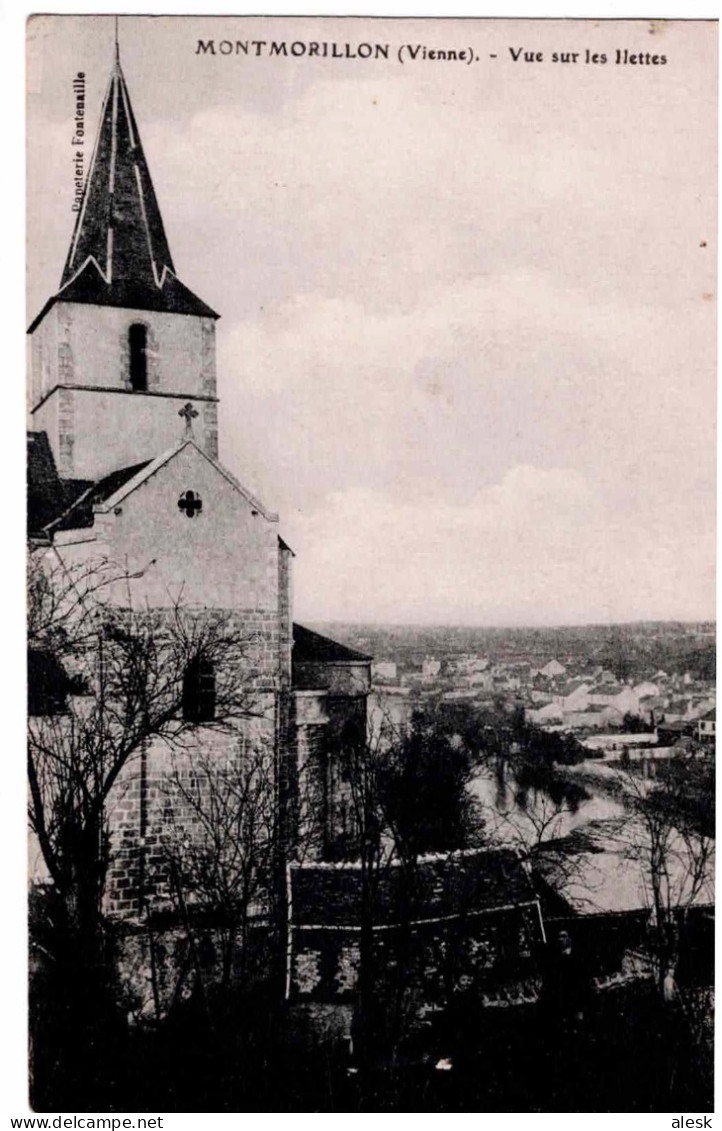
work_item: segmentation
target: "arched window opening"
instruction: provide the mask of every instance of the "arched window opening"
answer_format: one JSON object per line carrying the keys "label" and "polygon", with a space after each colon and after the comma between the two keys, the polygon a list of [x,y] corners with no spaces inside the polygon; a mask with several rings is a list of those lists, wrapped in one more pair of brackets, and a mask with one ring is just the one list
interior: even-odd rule
{"label": "arched window opening", "polygon": [[147,391],[147,327],[142,324],[132,324],[129,329],[130,384],[134,391]]}
{"label": "arched window opening", "polygon": [[182,702],[183,717],[184,721],[192,723],[200,723],[212,721],[215,717],[216,707],[216,684],[214,666],[210,661],[202,659],[194,659],[187,667],[184,676]]}

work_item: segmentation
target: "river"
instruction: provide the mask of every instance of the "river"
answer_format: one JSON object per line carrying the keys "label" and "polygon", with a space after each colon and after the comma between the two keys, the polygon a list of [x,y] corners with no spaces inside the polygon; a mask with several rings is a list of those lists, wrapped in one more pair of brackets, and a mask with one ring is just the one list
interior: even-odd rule
{"label": "river", "polygon": [[[649,885],[649,846],[644,827],[623,800],[616,769],[592,760],[560,771],[565,781],[581,785],[588,796],[559,804],[543,789],[521,790],[508,765],[497,771],[482,767],[475,777],[471,789],[481,804],[487,838],[498,843],[518,846],[523,853],[536,844],[562,843],[565,849],[562,868],[556,865],[561,856],[550,849],[536,854],[539,870],[574,909],[582,913],[616,912],[649,909],[651,905]],[[667,854],[672,900],[684,905],[690,898],[698,849],[672,829]],[[710,858],[706,878],[694,901],[702,903],[714,902],[714,866]]]}

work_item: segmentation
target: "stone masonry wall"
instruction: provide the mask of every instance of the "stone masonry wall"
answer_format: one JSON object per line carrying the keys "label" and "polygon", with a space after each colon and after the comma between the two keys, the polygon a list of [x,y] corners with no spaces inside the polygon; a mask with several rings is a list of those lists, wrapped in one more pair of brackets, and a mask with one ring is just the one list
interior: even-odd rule
{"label": "stone masonry wall", "polygon": [[[184,432],[177,412],[189,399],[199,413],[196,434],[205,451],[215,460],[218,455],[218,432],[215,355],[215,323],[210,318],[61,302],[55,304],[32,333],[30,352],[30,398],[32,429],[47,431],[60,473],[82,478],[99,478],[117,468],[155,457],[178,442]],[[128,331],[135,322],[147,326],[147,391],[131,391]],[[62,398],[64,420],[58,429],[56,399]]]}
{"label": "stone masonry wall", "polygon": [[[129,389],[128,330],[133,323],[142,323],[149,328],[148,353],[149,387],[159,391],[181,393],[189,397],[200,394],[216,396],[215,320],[196,316],[78,303],[57,302],[32,333],[32,340],[40,343],[32,356],[32,374],[33,404],[49,394],[57,383],[68,380],[75,385],[89,385],[120,389]],[[72,367],[62,364],[63,355],[72,357]]]}
{"label": "stone masonry wall", "polygon": [[326,697],[323,693],[295,692],[293,696],[292,737],[289,746],[289,756],[292,760],[296,779],[296,798],[292,813],[293,821],[293,836],[295,851],[290,856],[303,860],[318,860],[323,858],[326,839],[327,813],[327,796],[326,779],[328,715],[326,711]]}
{"label": "stone masonry wall", "polygon": [[[227,767],[234,760],[249,756],[250,750],[267,759],[269,782],[273,780],[275,729],[275,695],[257,696],[255,708],[259,713],[259,718],[239,722],[223,730],[200,726],[185,736],[182,743],[173,746],[158,740],[150,744],[128,764],[115,787],[108,806],[112,858],[106,893],[106,911],[116,919],[137,919],[147,912],[179,911],[178,892],[173,881],[171,860],[186,837],[195,840],[203,835],[204,817],[175,787],[175,778],[199,801],[204,814],[210,814],[213,801],[206,771],[207,766]],[[194,905],[193,893],[183,892],[191,910]]]}
{"label": "stone masonry wall", "polygon": [[112,837],[112,860],[106,892],[106,910],[116,918],[136,919],[146,911],[161,911],[173,908],[174,898],[168,866],[168,836],[197,837],[203,821],[172,790],[172,775],[179,774],[184,781],[206,762],[224,765],[241,752],[250,752],[267,760],[269,780],[273,787],[275,804],[279,795],[278,770],[287,763],[286,744],[290,680],[291,603],[290,586],[290,552],[277,547],[278,609],[241,608],[232,610],[204,609],[202,615],[225,617],[227,630],[244,643],[244,660],[237,679],[248,695],[249,719],[237,721],[231,729],[199,726],[190,730],[176,748],[156,740],[134,758],[119,779],[110,800],[109,819]]}

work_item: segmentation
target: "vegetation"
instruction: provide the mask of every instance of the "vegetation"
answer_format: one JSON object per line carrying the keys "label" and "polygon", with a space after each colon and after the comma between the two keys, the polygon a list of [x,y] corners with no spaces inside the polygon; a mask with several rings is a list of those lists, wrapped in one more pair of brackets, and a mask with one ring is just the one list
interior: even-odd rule
{"label": "vegetation", "polygon": [[[163,611],[138,610],[119,598],[131,579],[106,562],[72,569],[33,557],[29,585],[29,817],[50,881],[31,893],[31,1028],[35,1042],[35,1097],[43,1107],[100,1109],[132,1094],[141,1106],[233,1110],[272,1106],[279,1073],[290,1082],[281,1110],[450,1110],[454,1105],[428,1063],[407,1073],[400,1056],[416,1008],[414,924],[422,903],[422,858],[493,843],[499,829],[476,802],[471,787],[478,770],[492,771],[514,804],[499,805],[493,820],[506,822],[503,839],[530,865],[555,853],[565,821],[588,795],[564,770],[586,756],[573,736],[546,732],[500,702],[480,709],[465,702],[442,702],[414,715],[407,730],[384,726],[374,735],[348,732],[338,756],[338,787],[351,818],[337,853],[359,867],[359,970],[356,1045],[361,1071],[355,1079],[323,1048],[308,1053],[284,1043],[281,996],[261,974],[285,959],[278,936],[253,926],[271,906],[279,857],[274,750],[260,741],[243,745],[239,734],[257,711],[246,679],[249,645],[227,616],[189,611],[179,603]],[[631,765],[623,768],[615,787],[634,818],[622,825],[626,853],[644,869],[652,914],[643,938],[657,970],[657,993],[589,1017],[595,1048],[622,1048],[636,1024],[660,1055],[670,1046],[664,985],[671,969],[684,968],[693,932],[692,906],[705,892],[713,859],[713,759],[683,754],[663,765],[652,785]],[[153,1011],[135,1011],[135,1028],[125,1022],[130,1000],[115,980],[118,938],[103,914],[103,898],[115,849],[108,831],[108,799],[153,743],[168,750],[164,828],[154,864],[138,885],[165,884],[171,933],[146,914]],[[480,1104],[542,1105],[552,1070],[534,1006],[516,1024],[449,1011],[444,1023],[457,1026],[456,1101],[467,1111]],[[682,1021],[672,1070],[686,1088],[691,1048],[702,1062],[709,1016],[705,987],[677,979]],[[213,671],[213,712],[188,707],[189,674]],[[199,725],[225,733],[222,755],[195,750],[191,764],[185,745]],[[590,1057],[569,1044],[587,1096],[596,1088]],[[609,1064],[594,1065],[600,1080],[624,1078],[626,1058],[609,1053]],[[379,946],[377,926],[388,918],[389,891],[393,897],[394,945]],[[165,957],[176,978],[165,998],[158,992],[156,968]],[[538,1055],[544,1071],[510,1072],[511,1063],[532,1064]],[[569,877],[574,854],[559,852],[556,865]],[[455,957],[437,948],[451,986]],[[704,1095],[704,1086],[695,1081],[675,1097]],[[387,883],[392,868],[402,882]]]}
{"label": "vegetation", "polygon": [[[28,638],[33,689],[28,731],[29,822],[50,880],[42,898],[36,893],[31,921],[31,944],[43,966],[44,1044],[46,1051],[54,1048],[56,1063],[45,1068],[61,1077],[87,1076],[90,1070],[83,1060],[98,1050],[101,1032],[117,1016],[119,1001],[114,982],[114,938],[103,911],[103,898],[114,849],[109,832],[108,805],[112,790],[123,792],[123,774],[140,760],[149,742],[162,741],[171,749],[181,747],[197,722],[188,707],[188,673],[205,664],[214,671],[214,711],[204,725],[227,729],[253,712],[253,700],[240,676],[248,646],[224,615],[192,613],[177,603],[165,611],[133,610],[129,600],[118,605],[118,593],[127,590],[129,578],[107,561],[68,568],[57,558],[34,555],[30,562],[28,593]],[[53,683],[53,695],[45,696],[43,682],[33,682],[38,671],[64,673],[65,679]],[[144,878],[139,877],[141,902]]]}
{"label": "vegetation", "polygon": [[[413,989],[411,925],[418,914],[419,860],[426,853],[446,853],[480,844],[483,830],[480,811],[469,789],[475,766],[471,751],[443,716],[416,713],[407,732],[399,733],[383,729],[345,751],[347,781],[354,813],[354,834],[348,854],[360,863],[360,950],[357,1045],[363,1074],[368,1072],[372,1058],[384,1046],[393,1057],[405,1033]],[[393,920],[399,925],[395,935],[395,956],[393,976],[381,968],[377,957],[375,927],[381,920],[381,883],[392,866],[400,869],[403,878],[398,887],[398,905],[393,908]]]}
{"label": "vegetation", "polygon": [[714,827],[710,823],[713,796],[703,796],[711,775],[707,761],[683,755],[666,764],[661,764],[657,779],[651,784],[630,769],[620,771],[620,779],[631,817],[618,833],[628,856],[640,865],[646,882],[650,909],[649,949],[654,962],[658,983],[662,990],[667,972],[676,969],[685,944],[684,934],[689,911],[698,900],[713,901]]}

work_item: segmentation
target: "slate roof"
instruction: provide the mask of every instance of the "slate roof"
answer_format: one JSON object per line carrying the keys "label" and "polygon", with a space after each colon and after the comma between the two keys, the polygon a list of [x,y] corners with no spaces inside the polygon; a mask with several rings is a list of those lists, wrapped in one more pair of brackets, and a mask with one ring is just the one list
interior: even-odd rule
{"label": "slate roof", "polygon": [[350,648],[311,630],[299,624],[293,623],[293,648],[292,657],[294,663],[370,662],[372,657]]}
{"label": "slate roof", "polygon": [[39,536],[45,534],[45,528],[66,511],[76,499],[92,485],[92,481],[75,479],[60,479],[46,432],[27,432],[27,527],[29,536]]}
{"label": "slate roof", "polygon": [[58,530],[90,528],[94,523],[93,505],[105,502],[151,461],[147,461],[114,471],[99,481],[59,477],[46,432],[28,432],[27,437],[27,529],[30,536],[46,536]]}
{"label": "slate roof", "polygon": [[45,305],[30,327],[31,332],[55,302],[64,301],[196,315],[217,318],[217,314],[177,278],[162,219],[119,59],[117,54],[102,109],[99,130],[59,290]]}
{"label": "slate roof", "polygon": [[84,491],[77,496],[72,504],[48,526],[48,531],[91,528],[94,524],[94,506],[103,503],[112,496],[152,461],[147,460],[140,463],[117,470],[95,483],[89,483]]}
{"label": "slate roof", "polygon": [[[412,913],[414,921],[435,920],[472,913],[490,912],[533,903],[536,898],[532,885],[515,852],[507,849],[484,849],[422,857],[418,864],[418,889],[415,894]],[[361,870],[356,864],[306,864],[290,866],[291,914],[294,926],[352,927],[360,925],[361,889]],[[399,906],[403,906],[402,889],[408,894],[408,882],[403,869],[393,865],[380,874],[376,918],[377,925],[393,926],[397,919]]]}
{"label": "slate roof", "polygon": [[65,500],[64,489],[58,474],[46,432],[28,432],[27,437],[27,525],[29,534],[39,534],[45,525],[64,509],[67,504]]}

